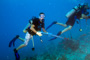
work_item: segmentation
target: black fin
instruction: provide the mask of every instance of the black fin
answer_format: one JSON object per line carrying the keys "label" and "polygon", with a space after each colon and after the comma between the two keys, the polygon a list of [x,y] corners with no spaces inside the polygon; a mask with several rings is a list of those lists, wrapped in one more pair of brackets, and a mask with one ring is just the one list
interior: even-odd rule
{"label": "black fin", "polygon": [[46,28],[46,30],[52,26],[52,25],[57,23],[57,21],[54,21],[53,23]]}
{"label": "black fin", "polygon": [[15,48],[14,51],[16,60],[20,60],[20,55],[19,55],[17,50]]}
{"label": "black fin", "polygon": [[13,43],[13,47],[14,46],[16,45],[14,43],[19,36],[20,35],[16,35],[16,37],[15,37],[10,41],[9,46],[10,48]]}

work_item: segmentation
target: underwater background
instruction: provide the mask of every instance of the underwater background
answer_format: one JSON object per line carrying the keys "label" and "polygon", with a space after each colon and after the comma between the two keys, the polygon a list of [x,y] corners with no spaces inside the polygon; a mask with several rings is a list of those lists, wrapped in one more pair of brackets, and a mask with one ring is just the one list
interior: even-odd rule
{"label": "underwater background", "polygon": [[[15,60],[15,58],[14,54],[13,49],[17,47],[24,42],[17,40],[15,43],[15,47],[12,46],[11,48],[8,47],[9,43],[13,37],[17,36],[15,35],[21,35],[19,36],[25,38],[25,33],[24,35],[23,30],[24,28],[32,17],[33,16],[39,17],[38,16],[38,15],[40,12],[44,12],[45,14],[45,28],[49,25],[54,21],[57,21],[62,23],[66,23],[67,19],[65,16],[67,12],[68,12],[75,6],[81,3],[89,3],[89,7],[90,5],[90,0],[0,0],[0,60]],[[65,40],[58,38],[56,40],[52,41],[47,41],[52,37],[45,35],[42,36],[43,43],[40,42],[40,38],[38,36],[34,36],[35,47],[35,51],[32,51],[32,42],[30,39],[28,46],[27,46],[23,48],[18,51],[20,55],[21,59],[22,60],[90,60],[90,20],[89,18],[86,25],[86,21],[83,19],[82,18],[81,23],[82,32],[79,31],[80,26],[76,22],[71,30],[66,32],[61,35],[62,37],[71,38],[72,35],[72,39],[70,40]],[[52,27],[47,30],[47,32],[49,32],[55,34],[60,31],[64,29],[65,28],[59,25],[53,25]],[[90,10],[89,11],[90,13]]]}

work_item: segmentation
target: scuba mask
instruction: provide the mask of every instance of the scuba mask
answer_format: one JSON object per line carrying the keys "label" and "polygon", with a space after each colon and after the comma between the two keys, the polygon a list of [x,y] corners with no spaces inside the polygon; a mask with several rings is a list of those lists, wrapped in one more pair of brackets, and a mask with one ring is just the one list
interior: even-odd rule
{"label": "scuba mask", "polygon": [[43,14],[41,14],[40,17],[43,18],[46,16]]}

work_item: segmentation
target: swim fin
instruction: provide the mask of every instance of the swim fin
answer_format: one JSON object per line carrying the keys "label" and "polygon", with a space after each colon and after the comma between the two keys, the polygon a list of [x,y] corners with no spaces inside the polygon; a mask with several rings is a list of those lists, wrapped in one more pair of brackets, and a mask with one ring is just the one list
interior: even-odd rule
{"label": "swim fin", "polygon": [[16,60],[20,60],[20,55],[19,55],[17,50],[15,49],[14,50],[15,55],[16,59]]}
{"label": "swim fin", "polygon": [[16,37],[15,37],[10,41],[9,46],[10,48],[13,43],[13,47],[14,46],[16,45],[14,43],[19,36],[20,35],[16,35]]}
{"label": "swim fin", "polygon": [[[58,37],[55,37],[49,40],[47,41],[51,41],[56,39]],[[60,30],[57,34],[57,36],[61,35],[61,31]]]}
{"label": "swim fin", "polygon": [[57,23],[57,21],[54,21],[53,23],[46,28],[46,30],[52,26],[52,25]]}

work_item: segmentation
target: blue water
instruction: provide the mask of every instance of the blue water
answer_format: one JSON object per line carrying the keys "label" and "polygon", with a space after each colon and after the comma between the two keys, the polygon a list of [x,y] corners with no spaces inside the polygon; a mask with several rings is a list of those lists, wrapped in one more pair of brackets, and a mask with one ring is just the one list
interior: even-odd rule
{"label": "blue water", "polygon": [[[25,34],[23,32],[24,27],[27,25],[29,19],[33,17],[31,16],[35,16],[38,17],[38,15],[40,12],[44,12],[46,17],[45,18],[45,27],[46,27],[54,21],[56,21],[64,23],[68,20],[67,19],[65,16],[68,11],[72,9],[72,8],[80,3],[88,2],[90,5],[90,1],[88,0],[0,0],[0,22],[1,20],[0,25],[0,41],[1,39],[0,44],[0,60],[15,60],[15,57],[13,51],[14,48],[19,46],[19,45],[24,42],[22,42],[18,40],[16,41],[15,46],[16,47],[13,47],[9,48],[8,46],[9,42],[14,36],[18,34],[19,35],[24,38]],[[38,36],[34,37],[35,43],[35,51],[33,51],[31,50],[32,46],[32,41],[29,42],[28,46],[19,50],[19,52],[22,60],[23,59],[27,57],[39,56],[41,53],[43,57],[45,54],[43,53],[47,52],[49,52],[47,53],[51,55],[49,56],[56,55],[57,57],[57,54],[55,54],[55,50],[53,50],[58,48],[56,48],[58,44],[62,39],[57,38],[59,39],[50,42],[47,40],[51,38],[45,35],[42,38],[44,42],[42,44],[40,41]],[[90,39],[89,36],[90,29],[89,25],[90,27],[89,21],[90,23],[90,18],[87,23],[88,24],[87,26],[85,20],[81,20],[82,26],[81,26],[83,30],[84,31],[80,32],[79,31],[80,26],[79,25],[75,23],[75,24],[72,29],[73,30],[64,33],[64,34],[61,35],[64,37],[70,38],[70,33],[71,31],[72,35],[73,39],[76,39],[77,40],[82,38],[78,38],[82,35],[85,34],[88,36],[84,38],[87,38]],[[55,34],[59,31],[65,28],[62,28],[64,27],[57,25],[52,26],[50,29],[46,30],[51,33]],[[76,60],[82,59],[84,58],[79,58]],[[60,52],[61,54],[61,51],[58,51],[58,53]],[[87,51],[90,49],[89,47]],[[87,40],[85,39],[82,41]],[[90,52],[86,53],[89,54]],[[90,46],[90,45],[86,45],[89,46]],[[85,55],[87,54],[82,54]],[[89,11],[90,13],[90,10]],[[63,50],[63,47],[62,48]]]}

